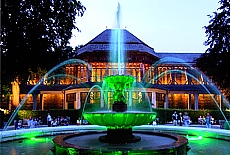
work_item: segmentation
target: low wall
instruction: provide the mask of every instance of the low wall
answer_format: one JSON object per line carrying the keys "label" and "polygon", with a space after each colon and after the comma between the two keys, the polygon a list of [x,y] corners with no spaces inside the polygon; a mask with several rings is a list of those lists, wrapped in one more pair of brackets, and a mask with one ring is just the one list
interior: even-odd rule
{"label": "low wall", "polygon": [[[58,135],[62,134],[80,132],[87,131],[102,130],[106,130],[106,127],[99,126],[95,125],[82,125],[78,126],[74,125],[69,125],[71,126],[50,127],[45,127],[29,129],[12,130],[6,131],[1,131],[0,136],[0,142],[4,142],[22,139],[28,138],[32,138],[42,136],[47,136]],[[184,127],[172,126],[158,125],[154,126],[150,125],[143,125],[141,126],[133,127],[133,130],[151,130],[155,132],[162,132],[179,134],[184,135],[190,135],[206,137],[219,139],[226,140],[230,141],[230,134],[229,130],[217,129],[211,129],[195,127]]]}

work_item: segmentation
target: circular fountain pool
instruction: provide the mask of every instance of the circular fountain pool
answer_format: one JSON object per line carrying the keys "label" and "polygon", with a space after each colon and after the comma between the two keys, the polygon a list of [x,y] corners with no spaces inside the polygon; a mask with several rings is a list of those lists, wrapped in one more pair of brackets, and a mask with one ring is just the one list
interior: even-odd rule
{"label": "circular fountain pool", "polygon": [[53,139],[54,146],[54,150],[56,155],[71,154],[85,154],[89,155],[100,154],[122,154],[126,153],[133,154],[153,154],[151,155],[158,154],[178,154],[183,155],[187,154],[188,148],[187,150],[187,145],[188,141],[185,137],[179,136],[163,133],[156,132],[138,131],[132,132],[137,136],[141,137],[141,141],[133,143],[119,143],[117,144],[105,143],[98,140],[98,137],[102,136],[107,132],[103,131],[104,132],[85,132],[58,136]]}
{"label": "circular fountain pool", "polygon": [[[8,155],[25,154],[25,155],[29,154],[38,155],[44,154],[45,155],[54,155],[50,149],[53,147],[52,140],[54,138],[59,134],[69,133],[73,133],[93,131],[97,130],[95,137],[97,141],[100,134],[104,134],[104,132],[105,128],[102,128],[98,126],[88,125],[83,125],[81,126],[69,126],[65,127],[45,128],[30,129],[22,130],[23,134],[32,132],[35,130],[43,131],[35,137],[31,137],[27,138],[25,136],[22,140],[19,132],[17,132],[21,130],[6,131],[2,132],[2,137],[4,141],[0,143],[1,154]],[[218,129],[214,129],[208,130],[204,128],[188,127],[179,127],[181,128],[171,126],[167,126],[161,125],[153,127],[153,126],[148,125],[146,126],[142,126],[134,129],[134,133],[142,137],[143,135],[143,141],[146,136],[151,139],[152,135],[144,135],[135,131],[140,131],[147,130],[147,132],[154,131],[155,127],[155,131],[160,133],[165,132],[182,136],[188,138],[188,144],[191,148],[187,154],[190,155],[195,155],[199,154],[200,155],[215,154],[228,155],[229,153],[230,136],[228,130]],[[157,143],[159,140],[154,139],[149,143],[145,143],[147,148],[151,144]],[[7,136],[14,135],[16,136],[13,141],[7,141]],[[205,134],[199,139],[199,135],[201,131]],[[127,145],[136,145],[141,142],[129,144]],[[190,136],[186,137],[186,133],[192,134]],[[140,153],[140,155],[147,155],[144,153]],[[114,144],[111,146],[115,146],[118,144]],[[108,145],[103,143],[102,143],[102,145]],[[125,145],[121,145],[124,147]]]}

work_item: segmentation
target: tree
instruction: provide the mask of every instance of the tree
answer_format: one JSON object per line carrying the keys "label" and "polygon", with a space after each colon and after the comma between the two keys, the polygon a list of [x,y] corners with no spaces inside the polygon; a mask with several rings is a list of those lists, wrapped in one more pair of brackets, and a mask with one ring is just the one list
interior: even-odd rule
{"label": "tree", "polygon": [[1,100],[1,106],[2,108],[2,103],[4,103],[5,101],[6,107],[3,108],[9,109],[8,108],[10,103],[11,91],[11,86],[9,85],[4,85],[0,86],[2,87],[1,93],[3,93],[0,95],[4,95],[0,97],[2,97]]}
{"label": "tree", "polygon": [[60,52],[69,51],[68,44],[72,34],[73,29],[78,29],[76,25],[76,16],[83,16],[84,12],[86,9],[79,0],[61,0],[57,1],[47,0],[2,0],[2,12],[1,16],[2,20],[1,31],[1,44],[2,52],[1,50],[2,66],[2,84],[9,84],[15,77],[19,76],[22,82],[26,80],[29,74],[28,69],[35,70],[39,67],[48,70],[67,58],[62,56],[65,54],[70,55],[65,52],[60,55]]}
{"label": "tree", "polygon": [[73,55],[74,58],[77,58],[78,56],[78,50],[84,46],[82,43],[81,45],[75,46],[74,50],[73,51],[74,54]]}
{"label": "tree", "polygon": [[230,50],[229,52],[230,46],[230,1],[228,0],[219,0],[220,6],[217,10],[217,11],[212,14],[214,15],[210,15],[208,16],[212,19],[209,21],[209,25],[204,27],[207,39],[204,44],[208,47],[205,53],[202,54],[200,58],[198,58],[196,63],[197,67],[201,69],[205,73],[219,86],[227,97],[229,100],[230,98],[230,69],[228,68],[230,65]]}

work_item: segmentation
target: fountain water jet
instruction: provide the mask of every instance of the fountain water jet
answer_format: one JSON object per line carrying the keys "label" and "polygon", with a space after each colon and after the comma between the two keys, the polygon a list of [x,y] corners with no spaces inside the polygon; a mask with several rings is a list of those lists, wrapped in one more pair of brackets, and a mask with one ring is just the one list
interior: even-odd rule
{"label": "fountain water jet", "polygon": [[[111,43],[110,48],[110,54],[109,52],[110,57],[110,61],[114,70],[112,75],[117,74],[119,75],[124,74],[124,70],[125,58],[126,57],[125,53],[123,49],[123,36],[121,28],[121,20],[120,22],[121,10],[119,2],[118,5],[116,15],[115,25],[113,30],[112,31],[110,43]],[[115,72],[115,68],[118,72],[118,73]]]}
{"label": "fountain water jet", "polygon": [[[67,60],[55,66],[42,77],[39,81],[27,94],[19,104],[10,117],[7,122],[6,125],[5,125],[3,130],[6,131],[9,125],[10,125],[17,114],[18,112],[24,104],[28,98],[30,93],[31,95],[37,88],[37,87],[50,77],[49,77],[51,73],[52,73],[57,69],[60,67],[61,67],[67,64],[77,64],[79,63],[87,65],[88,68],[91,69],[91,65],[90,67],[85,61],[78,59],[70,59],[68,60]],[[58,74],[57,76],[59,76]]]}

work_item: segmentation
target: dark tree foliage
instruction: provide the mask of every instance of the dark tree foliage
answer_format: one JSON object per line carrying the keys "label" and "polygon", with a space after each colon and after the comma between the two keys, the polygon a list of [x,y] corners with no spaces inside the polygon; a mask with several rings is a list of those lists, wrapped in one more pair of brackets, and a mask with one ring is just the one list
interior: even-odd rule
{"label": "dark tree foliage", "polygon": [[201,55],[201,57],[197,59],[197,67],[201,69],[205,73],[221,88],[229,100],[230,98],[230,68],[229,70],[230,64],[230,50],[229,52],[230,46],[230,0],[219,0],[220,6],[217,10],[217,12],[214,12],[213,15],[208,16],[212,19],[209,21],[209,25],[204,27],[207,38],[205,44],[208,48],[205,53]]}
{"label": "dark tree foliage", "polygon": [[71,58],[72,49],[68,45],[70,37],[71,38],[73,29],[78,29],[76,25],[76,16],[83,16],[86,9],[81,3],[80,1],[74,0],[2,0],[1,17],[2,22],[1,29],[1,61],[2,65],[1,69],[2,77],[2,84],[9,84],[17,75],[22,82],[27,79],[29,74],[28,70],[29,68],[34,71],[39,67],[48,70],[64,60]]}

